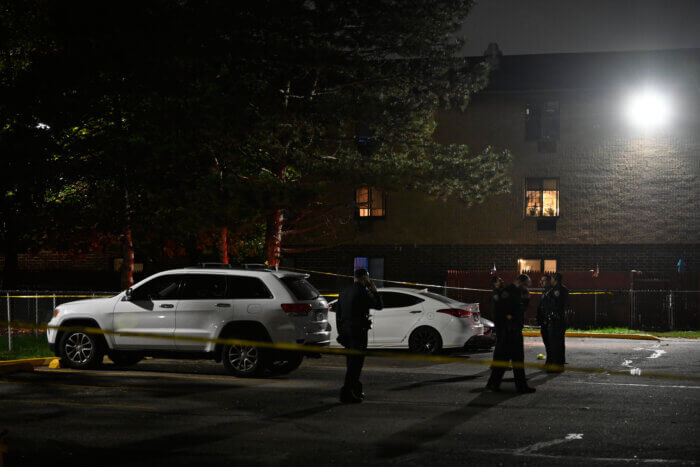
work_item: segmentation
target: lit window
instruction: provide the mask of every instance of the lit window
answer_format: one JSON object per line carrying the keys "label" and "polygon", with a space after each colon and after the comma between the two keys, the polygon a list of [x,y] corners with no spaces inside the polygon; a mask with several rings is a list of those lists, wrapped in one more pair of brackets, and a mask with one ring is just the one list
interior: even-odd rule
{"label": "lit window", "polygon": [[544,262],[544,272],[547,273],[552,273],[557,272],[557,261],[555,260],[550,259],[550,260],[545,259]]}
{"label": "lit window", "polygon": [[518,259],[518,265],[519,271],[521,273],[541,272],[548,273],[553,273],[557,271],[557,259]]}
{"label": "lit window", "polygon": [[528,178],[526,181],[526,198],[525,215],[528,217],[559,217],[559,179]]}
{"label": "lit window", "polygon": [[384,195],[383,195],[382,191],[376,188],[363,187],[356,190],[356,203],[358,215],[361,217],[383,217],[386,215]]}
{"label": "lit window", "polygon": [[519,267],[519,271],[522,275],[522,273],[536,272],[541,272],[541,259],[518,259]]}

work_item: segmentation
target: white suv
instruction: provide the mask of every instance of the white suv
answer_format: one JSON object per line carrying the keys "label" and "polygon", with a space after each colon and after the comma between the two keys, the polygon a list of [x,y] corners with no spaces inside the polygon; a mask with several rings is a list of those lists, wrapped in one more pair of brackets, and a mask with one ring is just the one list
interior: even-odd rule
{"label": "white suv", "polygon": [[[262,341],[329,346],[331,328],[328,322],[328,303],[307,280],[308,275],[260,268],[229,269],[202,267],[166,271],[153,275],[114,297],[65,303],[55,309],[50,326],[95,327],[124,334],[91,334],[78,330],[63,331],[50,329],[47,334],[52,351],[72,368],[90,368],[98,366],[106,353],[117,365],[133,365],[146,356],[184,358],[212,358],[223,363],[228,371],[239,377],[256,376],[267,370],[277,374],[287,373],[299,367],[304,355],[298,352],[287,352],[249,346],[223,345],[205,341],[214,338],[233,338]],[[127,333],[146,333],[162,337],[131,336]],[[202,341],[188,340],[180,337],[201,337]]]}

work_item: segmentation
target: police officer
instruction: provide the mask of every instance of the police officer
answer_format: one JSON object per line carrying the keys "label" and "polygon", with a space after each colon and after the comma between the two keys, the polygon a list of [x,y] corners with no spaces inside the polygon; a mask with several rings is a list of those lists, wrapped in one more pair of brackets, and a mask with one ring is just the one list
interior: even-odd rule
{"label": "police officer", "polygon": [[540,286],[543,290],[537,310],[537,323],[540,327],[540,331],[544,346],[545,346],[545,353],[547,357],[546,363],[548,363],[550,352],[550,346],[547,314],[549,305],[548,304],[551,299],[550,295],[551,289],[551,275],[545,274],[540,277]]}
{"label": "police officer", "polygon": [[521,393],[528,393],[535,392],[535,388],[528,387],[523,367],[517,367],[524,362],[524,353],[522,332],[524,321],[524,314],[529,302],[529,293],[528,288],[531,282],[527,275],[522,274],[511,284],[499,291],[495,289],[492,294],[492,299],[496,305],[494,316],[497,340],[493,358],[496,364],[491,369],[491,375],[486,387],[495,392],[500,391],[500,385],[508,361],[513,362],[513,371],[517,391]]}
{"label": "police officer", "polygon": [[[338,302],[338,310],[336,314],[336,323],[338,331],[338,342],[348,349],[366,351],[368,342],[368,330],[372,327],[369,318],[369,312],[370,308],[382,310],[382,302],[375,285],[370,281],[367,269],[357,269],[354,275],[354,283],[341,292]],[[346,355],[346,372],[344,385],[340,392],[340,402],[345,403],[357,403],[362,402],[364,395],[361,384],[359,380],[364,361],[364,355]]]}
{"label": "police officer", "polygon": [[547,370],[550,372],[560,372],[564,370],[563,366],[565,363],[565,342],[566,320],[566,311],[568,303],[569,290],[562,283],[563,278],[561,273],[556,273],[552,276],[551,283],[550,298],[547,304],[548,333],[551,356],[548,354],[547,362],[552,366]]}
{"label": "police officer", "polygon": [[491,304],[490,308],[492,317],[496,317],[496,308],[498,305],[498,301],[500,298],[500,293],[504,287],[504,282],[502,278],[498,276],[495,276],[491,278],[492,293],[491,298]]}

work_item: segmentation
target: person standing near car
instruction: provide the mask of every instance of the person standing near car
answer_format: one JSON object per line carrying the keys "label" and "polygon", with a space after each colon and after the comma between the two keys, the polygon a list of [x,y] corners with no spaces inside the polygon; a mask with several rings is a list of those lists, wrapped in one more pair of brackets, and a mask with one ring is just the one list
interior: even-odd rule
{"label": "person standing near car", "polygon": [[547,362],[552,366],[546,371],[553,372],[564,372],[565,355],[566,310],[568,303],[569,290],[562,283],[563,277],[561,273],[556,273],[552,276],[551,283],[550,298],[547,304],[547,311],[549,343],[551,351],[551,358],[548,353]]}
{"label": "person standing near car", "polygon": [[548,274],[544,274],[540,279],[540,286],[543,290],[537,310],[537,323],[540,327],[540,331],[543,343],[545,347],[545,354],[547,359],[545,363],[546,365],[548,363],[550,355],[550,346],[547,315],[548,303],[550,301],[551,283],[551,276]]}
{"label": "person standing near car", "polygon": [[493,359],[495,364],[491,369],[491,375],[486,387],[495,392],[500,391],[500,386],[508,361],[513,362],[513,371],[517,391],[521,393],[530,393],[535,392],[535,388],[529,387],[526,380],[524,368],[520,365],[524,363],[524,348],[522,332],[525,312],[529,303],[529,293],[528,288],[531,282],[529,276],[522,274],[511,284],[500,291],[495,298],[497,304],[494,316],[496,325],[497,339]]}
{"label": "person standing near car", "polygon": [[[382,302],[375,286],[370,279],[367,269],[359,269],[355,271],[353,284],[342,291],[338,300],[338,311],[336,315],[336,323],[338,331],[338,342],[347,349],[365,351],[368,344],[368,332],[371,327],[369,316],[370,308],[380,310],[382,309]],[[364,361],[364,355],[346,355],[346,372],[344,385],[340,392],[340,402],[345,403],[360,403],[364,398],[360,376]]]}

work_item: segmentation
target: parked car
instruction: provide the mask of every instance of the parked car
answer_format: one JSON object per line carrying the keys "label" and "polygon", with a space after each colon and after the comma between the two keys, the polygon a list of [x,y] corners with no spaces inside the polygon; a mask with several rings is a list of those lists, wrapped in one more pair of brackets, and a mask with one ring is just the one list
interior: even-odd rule
{"label": "parked car", "polygon": [[[223,345],[208,340],[218,338],[235,338],[260,341],[319,345],[324,346],[330,343],[330,327],[328,323],[328,303],[307,280],[308,275],[262,268],[246,269],[202,267],[166,271],[154,275],[113,297],[70,302],[57,306],[49,326],[81,326],[112,330],[118,334],[92,334],[83,330],[64,331],[51,329],[47,332],[49,344],[54,352],[68,366],[81,369],[97,367],[105,354],[118,365],[133,365],[145,356],[207,358],[221,362],[231,374],[241,377],[258,375],[267,370],[277,373],[287,373],[297,368],[302,362],[303,354],[245,345]],[[159,338],[130,335],[126,333],[154,333]]]}
{"label": "parked car", "polygon": [[479,336],[475,336],[467,343],[466,347],[470,349],[490,349],[496,344],[495,324],[491,321],[487,319],[482,316],[481,321],[484,330],[483,335]]}
{"label": "parked car", "polygon": [[[379,288],[378,292],[382,298],[384,309],[371,311],[372,328],[369,332],[369,348],[377,349],[384,348],[406,348],[414,352],[433,354],[445,349],[461,348],[473,338],[483,335],[483,330],[478,303],[463,303],[429,291],[406,288]],[[331,303],[329,318],[333,328],[331,332],[331,346],[338,346],[335,316],[337,299]]]}

